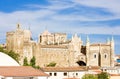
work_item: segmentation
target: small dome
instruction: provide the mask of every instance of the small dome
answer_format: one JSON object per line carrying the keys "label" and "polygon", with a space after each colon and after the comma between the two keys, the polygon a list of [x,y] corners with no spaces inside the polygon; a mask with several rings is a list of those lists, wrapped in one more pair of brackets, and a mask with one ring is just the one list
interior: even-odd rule
{"label": "small dome", "polygon": [[5,54],[1,52],[0,53],[0,66],[20,66],[15,60],[6,54]]}

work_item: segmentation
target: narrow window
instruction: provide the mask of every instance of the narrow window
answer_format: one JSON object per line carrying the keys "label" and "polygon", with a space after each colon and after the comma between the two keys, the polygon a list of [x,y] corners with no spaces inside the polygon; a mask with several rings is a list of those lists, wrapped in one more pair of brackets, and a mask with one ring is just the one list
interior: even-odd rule
{"label": "narrow window", "polygon": [[104,57],[107,58],[107,57],[106,53]]}
{"label": "narrow window", "polygon": [[57,73],[54,73],[54,76],[57,76]]}
{"label": "narrow window", "polygon": [[50,76],[52,76],[52,73],[49,73]]}
{"label": "narrow window", "polygon": [[107,69],[104,70],[107,71]]}
{"label": "narrow window", "polygon": [[64,72],[64,76],[67,76],[67,74],[68,73]]}
{"label": "narrow window", "polygon": [[96,58],[96,54],[95,53],[94,58]]}
{"label": "narrow window", "polygon": [[76,73],[76,76],[78,76],[78,73]]}

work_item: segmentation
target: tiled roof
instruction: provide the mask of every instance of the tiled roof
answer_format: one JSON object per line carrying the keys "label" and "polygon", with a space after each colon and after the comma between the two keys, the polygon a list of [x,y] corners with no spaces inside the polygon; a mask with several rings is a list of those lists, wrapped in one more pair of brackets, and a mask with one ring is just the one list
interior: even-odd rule
{"label": "tiled roof", "polygon": [[69,71],[86,71],[87,68],[85,67],[45,67],[47,68],[43,68],[42,67],[43,71],[47,72],[51,72],[52,70],[52,72],[56,71],[60,72]]}
{"label": "tiled roof", "polygon": [[1,76],[10,77],[22,77],[35,76],[49,76],[47,74],[37,69],[35,69],[29,66],[0,66],[0,74]]}
{"label": "tiled roof", "polygon": [[88,66],[88,69],[91,70],[96,70],[100,69],[100,66]]}
{"label": "tiled roof", "polygon": [[110,76],[120,76],[120,74],[110,74]]}
{"label": "tiled roof", "polygon": [[62,72],[66,71],[66,72],[70,71],[68,72],[77,71],[85,71],[89,70],[95,72],[101,72],[100,67],[98,66],[90,66],[92,67],[84,66],[81,66],[77,67],[48,67],[42,68],[43,71],[48,72]]}

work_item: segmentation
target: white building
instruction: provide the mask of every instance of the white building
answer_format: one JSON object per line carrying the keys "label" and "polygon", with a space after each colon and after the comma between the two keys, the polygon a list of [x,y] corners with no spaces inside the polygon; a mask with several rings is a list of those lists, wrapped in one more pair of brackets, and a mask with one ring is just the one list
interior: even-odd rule
{"label": "white building", "polygon": [[120,67],[104,67],[102,68],[103,72],[106,72],[110,74],[119,74],[120,76]]}
{"label": "white building", "polygon": [[45,73],[39,70],[33,68],[29,66],[0,66],[0,71],[1,79],[48,79],[48,75]]}
{"label": "white building", "polygon": [[14,59],[4,53],[0,52],[0,66],[20,66]]}
{"label": "white building", "polygon": [[13,59],[9,56],[1,52],[0,53],[0,79],[48,79],[48,77],[49,75],[45,73],[44,72],[33,68],[28,66],[21,66]]}
{"label": "white building", "polygon": [[106,72],[110,74],[110,79],[120,79],[120,67],[103,67],[102,70],[104,72]]}
{"label": "white building", "polygon": [[80,79],[84,76],[82,75],[89,74],[94,74],[92,73],[97,74],[100,69],[101,68],[95,67],[91,67],[89,70],[89,67],[46,67],[48,68],[43,68],[43,71],[51,76],[47,79]]}

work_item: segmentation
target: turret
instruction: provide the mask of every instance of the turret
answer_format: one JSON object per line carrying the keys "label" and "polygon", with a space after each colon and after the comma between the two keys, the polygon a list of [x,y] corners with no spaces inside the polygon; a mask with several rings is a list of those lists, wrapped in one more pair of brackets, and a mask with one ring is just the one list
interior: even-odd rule
{"label": "turret", "polygon": [[111,65],[113,68],[114,64],[114,40],[113,36],[112,36],[110,44],[111,56]]}
{"label": "turret", "polygon": [[107,44],[110,44],[110,39],[108,37],[107,41]]}
{"label": "turret", "polygon": [[90,44],[89,37],[87,35],[86,42],[86,46],[89,46]]}
{"label": "turret", "polygon": [[86,42],[86,65],[89,66],[89,59],[90,61],[89,54],[89,50],[90,44],[89,37],[87,35]]}
{"label": "turret", "polygon": [[112,51],[114,54],[114,40],[113,35],[110,42]]}

